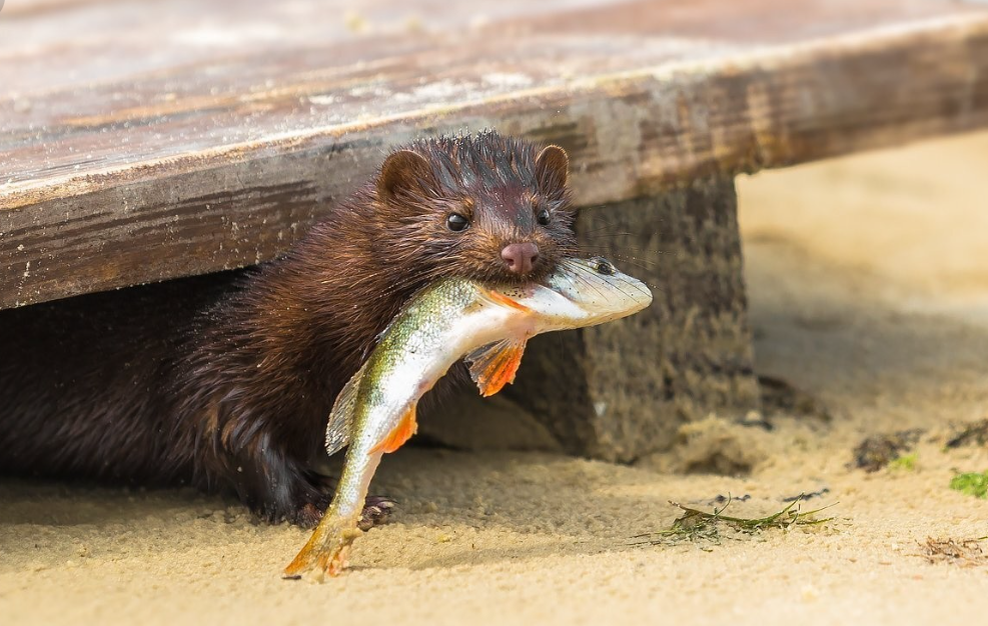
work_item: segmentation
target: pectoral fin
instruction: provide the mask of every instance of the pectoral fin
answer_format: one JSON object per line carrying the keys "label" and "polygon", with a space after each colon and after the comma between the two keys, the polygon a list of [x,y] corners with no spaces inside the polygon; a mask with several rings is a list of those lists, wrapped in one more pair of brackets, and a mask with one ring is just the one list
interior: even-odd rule
{"label": "pectoral fin", "polygon": [[352,435],[358,395],[359,386],[367,366],[364,366],[351,378],[338,395],[330,414],[326,434],[326,445],[327,453],[331,456],[349,444]]}
{"label": "pectoral fin", "polygon": [[532,309],[495,290],[489,289],[482,290],[482,294],[491,301],[499,305],[520,311],[527,312],[531,312]]}
{"label": "pectoral fin", "polygon": [[466,356],[465,360],[468,364],[471,377],[477,384],[482,396],[487,397],[495,394],[507,384],[513,382],[522,358],[526,344],[525,340],[505,339],[475,350]]}
{"label": "pectoral fin", "polygon": [[390,453],[395,451],[400,447],[417,432],[416,407],[413,405],[405,414],[394,429],[388,434],[386,438],[374,447],[370,453]]}

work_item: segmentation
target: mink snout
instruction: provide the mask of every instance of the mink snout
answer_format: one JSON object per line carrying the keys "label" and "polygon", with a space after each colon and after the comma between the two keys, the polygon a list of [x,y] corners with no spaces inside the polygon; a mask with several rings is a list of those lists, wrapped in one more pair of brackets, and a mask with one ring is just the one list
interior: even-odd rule
{"label": "mink snout", "polygon": [[504,247],[501,252],[501,256],[508,268],[511,272],[522,276],[531,273],[539,256],[539,248],[535,243],[529,242],[522,243],[513,243]]}

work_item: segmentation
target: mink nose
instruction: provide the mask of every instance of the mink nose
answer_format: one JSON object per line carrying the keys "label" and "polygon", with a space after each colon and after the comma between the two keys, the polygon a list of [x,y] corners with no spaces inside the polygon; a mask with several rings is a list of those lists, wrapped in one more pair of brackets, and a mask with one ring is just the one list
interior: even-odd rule
{"label": "mink nose", "polygon": [[537,245],[530,242],[524,243],[513,243],[504,247],[501,252],[501,256],[510,271],[516,274],[523,275],[527,274],[531,272],[538,257],[539,253],[539,249]]}

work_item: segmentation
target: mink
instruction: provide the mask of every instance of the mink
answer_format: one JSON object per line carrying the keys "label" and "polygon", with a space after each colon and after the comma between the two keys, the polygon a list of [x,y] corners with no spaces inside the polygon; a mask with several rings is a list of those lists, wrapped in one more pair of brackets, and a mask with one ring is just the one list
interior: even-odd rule
{"label": "mink", "polygon": [[382,330],[416,291],[440,277],[457,276],[497,283],[536,281],[550,273],[559,257],[576,252],[568,192],[568,155],[558,146],[543,147],[488,131],[474,135],[423,139],[390,153],[374,177],[345,201],[325,209],[325,216],[282,256],[225,281],[203,278],[90,295],[0,312],[0,474],[82,478],[150,486],[188,484],[207,492],[230,492],[263,518],[310,526],[316,523],[332,497],[328,479],[318,472],[327,421],[336,395],[357,369]]}

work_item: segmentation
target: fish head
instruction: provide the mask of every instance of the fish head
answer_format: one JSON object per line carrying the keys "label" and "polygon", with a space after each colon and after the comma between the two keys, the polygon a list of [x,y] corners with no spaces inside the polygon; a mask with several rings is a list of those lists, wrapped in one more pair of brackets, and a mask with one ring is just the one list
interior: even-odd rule
{"label": "fish head", "polygon": [[547,308],[543,313],[572,318],[573,326],[589,326],[603,323],[630,315],[647,307],[653,301],[652,293],[644,283],[620,271],[609,261],[601,257],[583,259],[568,257],[559,261],[556,268],[538,287],[552,293],[541,293],[539,288],[527,299],[533,302],[546,302]]}

